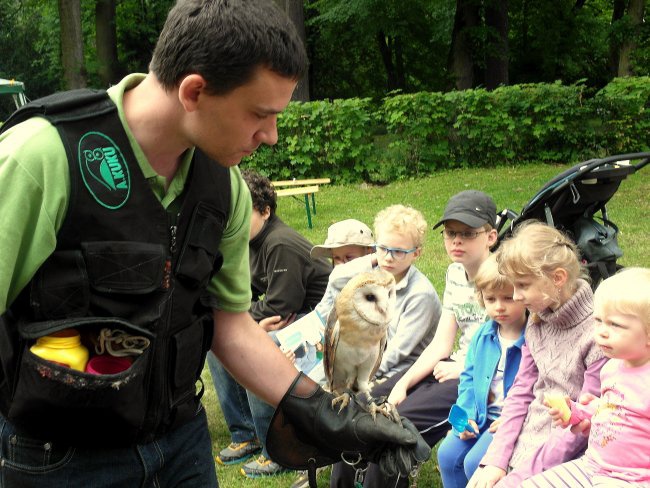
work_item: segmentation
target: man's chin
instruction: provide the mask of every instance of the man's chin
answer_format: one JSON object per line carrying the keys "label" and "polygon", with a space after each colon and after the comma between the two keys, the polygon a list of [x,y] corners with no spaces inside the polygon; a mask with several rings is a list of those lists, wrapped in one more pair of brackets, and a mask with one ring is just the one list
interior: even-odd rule
{"label": "man's chin", "polygon": [[226,168],[230,168],[236,166],[240,164],[243,158],[239,157],[230,157],[228,158],[218,158],[220,159],[212,158],[216,161],[217,161],[219,165]]}

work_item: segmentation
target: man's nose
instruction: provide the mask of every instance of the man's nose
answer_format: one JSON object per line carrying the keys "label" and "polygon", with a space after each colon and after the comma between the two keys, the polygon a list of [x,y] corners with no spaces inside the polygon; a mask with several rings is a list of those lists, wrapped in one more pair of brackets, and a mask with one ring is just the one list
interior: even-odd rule
{"label": "man's nose", "polygon": [[276,144],[278,140],[277,123],[277,116],[273,115],[275,116],[271,116],[266,124],[262,129],[257,132],[257,138],[261,144],[262,143],[271,146]]}

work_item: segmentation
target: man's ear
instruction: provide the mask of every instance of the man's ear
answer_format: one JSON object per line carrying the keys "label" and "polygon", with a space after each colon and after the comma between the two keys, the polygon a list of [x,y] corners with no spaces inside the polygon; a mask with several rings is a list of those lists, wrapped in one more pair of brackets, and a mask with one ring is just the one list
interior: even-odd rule
{"label": "man's ear", "polygon": [[178,97],[181,104],[188,113],[197,110],[201,94],[204,94],[207,86],[207,82],[200,74],[189,74],[180,81],[178,88]]}
{"label": "man's ear", "polygon": [[270,206],[267,205],[265,208],[264,212],[261,212],[261,215],[264,221],[266,221],[270,218],[271,212]]}
{"label": "man's ear", "polygon": [[552,279],[553,283],[556,288],[561,289],[566,283],[568,279],[568,272],[563,268],[556,268],[552,273]]}

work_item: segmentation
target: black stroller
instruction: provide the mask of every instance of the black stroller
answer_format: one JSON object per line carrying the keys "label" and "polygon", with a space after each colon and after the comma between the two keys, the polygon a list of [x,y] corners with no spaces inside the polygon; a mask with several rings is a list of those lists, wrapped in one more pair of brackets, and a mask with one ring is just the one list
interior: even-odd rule
{"label": "black stroller", "polygon": [[608,217],[606,205],[616,192],[624,179],[650,163],[650,152],[617,155],[600,159],[594,159],[579,163],[550,180],[523,208],[519,214],[507,209],[502,211],[497,217],[497,228],[499,235],[497,245],[510,235],[516,226],[525,220],[534,219],[547,223],[565,232],[572,237],[580,249],[584,263],[588,270],[594,290],[603,279],[615,273],[620,267],[616,262],[623,254],[617,242],[618,227]]}

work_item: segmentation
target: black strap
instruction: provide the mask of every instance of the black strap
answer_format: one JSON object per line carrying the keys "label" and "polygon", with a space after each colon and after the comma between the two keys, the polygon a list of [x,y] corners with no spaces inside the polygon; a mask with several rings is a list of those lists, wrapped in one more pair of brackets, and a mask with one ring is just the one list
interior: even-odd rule
{"label": "black strap", "polygon": [[308,476],[309,487],[312,488],[317,488],[316,473],[316,466],[315,459],[311,458],[308,462],[307,472]]}
{"label": "black strap", "polygon": [[0,128],[0,133],[34,116],[45,116],[54,124],[59,122],[76,120],[88,114],[88,105],[97,104],[93,109],[93,114],[98,115],[116,109],[104,90],[80,89],[56,93],[30,102],[14,112]]}

